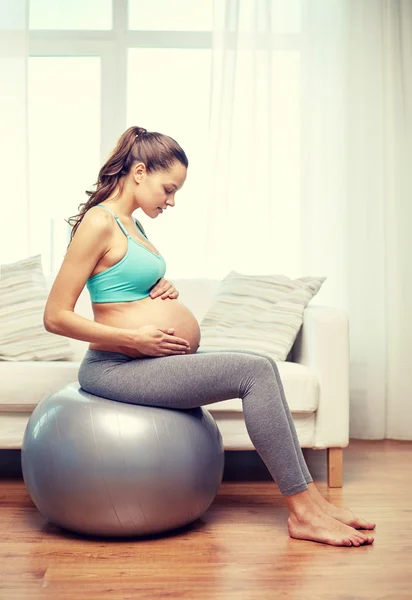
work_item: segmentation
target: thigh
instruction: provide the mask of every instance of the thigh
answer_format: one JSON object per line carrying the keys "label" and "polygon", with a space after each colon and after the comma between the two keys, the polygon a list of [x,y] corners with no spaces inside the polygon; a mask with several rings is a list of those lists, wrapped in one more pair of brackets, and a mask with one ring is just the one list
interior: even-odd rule
{"label": "thigh", "polygon": [[[243,354],[247,355],[256,356],[266,359],[270,364],[274,373],[277,383],[280,389],[282,400],[285,406],[287,405],[287,401],[282,381],[276,361],[269,355],[267,353],[255,351],[238,349],[228,349],[220,349],[219,352],[226,353],[226,352]],[[205,350],[199,350],[196,352],[205,354],[209,351]]]}
{"label": "thigh", "polygon": [[100,370],[96,378],[91,372],[88,377],[84,377],[81,383],[82,388],[91,393],[110,399],[137,404],[175,408],[190,408],[234,398],[239,398],[243,392],[255,379],[260,366],[267,367],[267,362],[263,357],[240,353],[222,352],[200,352],[187,355],[173,355],[165,357],[154,357],[138,358]]}
{"label": "thigh", "polygon": [[[279,371],[275,360],[271,356],[266,353],[262,351],[261,352],[257,351],[238,349],[227,348],[227,349],[223,348],[212,352],[232,353],[244,354],[248,355],[257,356],[264,358],[271,364],[274,371],[279,376]],[[211,352],[207,350],[198,349],[197,354],[206,354]]]}

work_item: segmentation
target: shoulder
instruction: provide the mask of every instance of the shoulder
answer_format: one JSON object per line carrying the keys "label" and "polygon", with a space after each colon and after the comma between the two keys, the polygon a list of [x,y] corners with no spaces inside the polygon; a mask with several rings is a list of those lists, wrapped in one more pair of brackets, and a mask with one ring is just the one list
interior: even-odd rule
{"label": "shoulder", "polygon": [[74,238],[85,240],[85,239],[94,240],[104,235],[106,239],[108,235],[113,229],[113,221],[112,216],[108,212],[95,207],[90,207],[83,216],[76,231]]}
{"label": "shoulder", "polygon": [[87,210],[83,217],[82,221],[89,227],[100,229],[105,229],[107,230],[111,228],[113,223],[113,219],[112,215],[108,212],[104,210],[97,207],[92,207]]}

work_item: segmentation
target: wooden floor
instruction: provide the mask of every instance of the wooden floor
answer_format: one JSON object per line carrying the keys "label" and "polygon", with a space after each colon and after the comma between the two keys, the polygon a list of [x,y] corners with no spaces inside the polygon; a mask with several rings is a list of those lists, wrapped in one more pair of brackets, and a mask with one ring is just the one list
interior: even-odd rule
{"label": "wooden floor", "polygon": [[[266,600],[270,599],[307,600],[397,600],[412,599],[412,442],[379,441],[375,442],[351,440],[350,446],[344,450],[344,488],[328,489],[326,485],[326,451],[303,450],[308,466],[322,494],[335,504],[348,506],[360,514],[376,522],[375,543],[369,546],[339,548],[311,542],[294,540],[288,536],[286,504],[256,453],[249,453],[248,463],[235,467],[242,455],[228,452],[224,480],[215,501],[201,519],[176,533],[143,540],[116,541],[77,537],[46,523],[29,498],[21,479],[8,477],[0,480],[0,600],[42,599],[65,600],[138,599],[182,598],[190,600]],[[239,476],[246,477],[248,481],[235,481]]]}

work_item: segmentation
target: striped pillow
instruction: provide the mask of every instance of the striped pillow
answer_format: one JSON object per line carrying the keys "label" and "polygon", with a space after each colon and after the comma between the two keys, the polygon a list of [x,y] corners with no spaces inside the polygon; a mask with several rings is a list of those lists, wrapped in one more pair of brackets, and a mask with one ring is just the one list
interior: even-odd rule
{"label": "striped pillow", "polygon": [[319,290],[326,277],[303,277],[294,280],[282,275],[246,275],[232,271],[222,280],[213,303],[201,322],[201,349],[209,351],[227,349],[235,349],[248,350],[266,353],[276,361],[285,361],[298,334],[303,321],[303,311],[311,299]]}
{"label": "striped pillow", "polygon": [[0,265],[0,360],[7,361],[38,361],[69,360],[73,359],[74,355],[68,339],[46,331],[43,324],[43,314],[48,295],[46,281],[42,270],[41,255],[36,255],[14,263]]}

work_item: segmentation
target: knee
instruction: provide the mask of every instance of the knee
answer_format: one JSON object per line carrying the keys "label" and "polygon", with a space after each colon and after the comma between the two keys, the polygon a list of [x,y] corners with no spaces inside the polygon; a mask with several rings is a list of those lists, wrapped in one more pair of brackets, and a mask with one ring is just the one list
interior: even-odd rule
{"label": "knee", "polygon": [[273,358],[265,353],[251,353],[247,356],[257,358],[257,364],[264,364],[269,365],[272,371],[278,372],[278,368],[276,363]]}
{"label": "knee", "polygon": [[267,359],[269,362],[271,366],[275,373],[279,375],[278,365],[277,364],[273,358],[269,357],[267,357]]}
{"label": "knee", "polygon": [[254,362],[253,368],[258,372],[260,376],[269,376],[273,377],[273,367],[270,360],[263,356],[261,357],[257,357],[257,361]]}
{"label": "knee", "polygon": [[241,390],[241,397],[244,397],[247,393],[254,385],[266,380],[269,379],[273,381],[274,374],[273,369],[269,362],[266,358],[258,356],[253,356],[249,355],[247,362],[244,366],[244,375]]}
{"label": "knee", "polygon": [[266,354],[261,354],[262,358],[264,358],[269,364],[273,372],[274,370],[275,374],[279,376],[279,372],[278,367],[274,359],[270,356]]}

